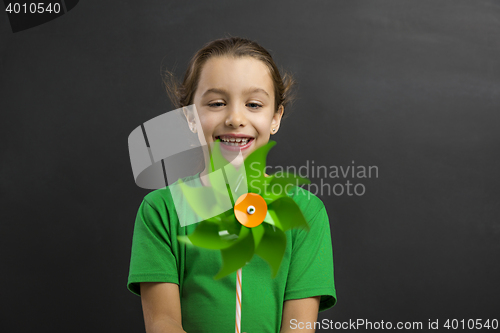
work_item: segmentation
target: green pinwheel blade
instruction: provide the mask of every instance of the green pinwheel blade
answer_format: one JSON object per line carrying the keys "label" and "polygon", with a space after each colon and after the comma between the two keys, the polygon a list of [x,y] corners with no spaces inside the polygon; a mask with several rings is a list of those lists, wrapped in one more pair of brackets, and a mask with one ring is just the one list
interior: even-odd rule
{"label": "green pinwheel blade", "polygon": [[222,168],[230,163],[225,159],[220,150],[220,141],[219,139],[214,142],[213,147],[211,151],[209,172],[208,176],[210,184],[214,191],[214,195],[221,196],[228,196],[227,188],[226,183],[224,177],[222,173]]}
{"label": "green pinwheel blade", "polygon": [[207,221],[201,221],[198,225],[193,233],[189,235],[185,236],[177,236],[177,239],[181,242],[194,245],[200,247],[208,249],[222,249],[227,248],[234,244],[237,240],[231,238],[226,236],[221,236],[220,231],[220,226],[218,223]]}
{"label": "green pinwheel blade", "polygon": [[236,219],[233,208],[220,215],[219,221],[218,221],[220,228],[221,232],[223,230],[227,231],[228,234],[232,235],[236,238],[238,238],[241,230],[242,226]]}
{"label": "green pinwheel blade", "polygon": [[254,240],[254,244],[255,248],[257,248],[265,232],[265,230],[264,223],[250,229],[253,235]]}
{"label": "green pinwheel blade", "polygon": [[224,168],[230,170],[236,170],[236,169],[231,163],[231,161],[228,161],[223,155],[220,147],[222,144],[219,138],[214,143],[211,152],[210,156],[211,162],[209,169],[210,172],[213,172],[222,168]]}
{"label": "green pinwheel blade", "polygon": [[280,226],[282,231],[286,231],[290,229],[297,228],[301,228],[305,229],[309,232],[309,226],[300,209],[296,202],[290,197],[286,196],[278,199],[271,203],[268,207],[268,211],[271,216],[273,220],[278,220],[279,224],[275,223]]}
{"label": "green pinwheel blade", "polygon": [[212,189],[208,187],[193,187],[188,185],[181,180],[183,179],[179,179],[178,185],[181,190],[184,197],[187,201],[194,212],[198,215],[204,220],[208,219],[219,213],[217,208],[221,205],[218,202],[217,197]]}
{"label": "green pinwheel blade", "polygon": [[260,194],[264,199],[268,205],[279,198],[286,196],[291,192],[294,186],[299,186],[303,184],[308,184],[310,183],[309,179],[291,173],[285,172],[279,172],[265,178],[265,180],[261,183],[265,190]]}
{"label": "green pinwheel blade", "polygon": [[282,230],[283,230],[283,228],[280,223],[274,211],[268,209],[266,216],[263,221],[272,226],[274,226]]}
{"label": "green pinwheel blade", "polygon": [[[209,172],[208,176],[209,180],[217,195],[227,196],[231,193],[234,201],[243,194],[248,192],[246,179],[246,175],[243,168],[236,168],[232,163],[227,161],[220,151],[220,140],[217,140],[214,144],[211,154],[211,169],[216,171]],[[222,182],[218,179],[222,173],[226,174],[220,178],[224,180]]]}
{"label": "green pinwheel blade", "polygon": [[222,257],[223,265],[219,272],[215,275],[214,279],[219,279],[232,273],[243,267],[253,257],[255,248],[254,243],[253,235],[247,227],[242,227],[240,233],[239,237],[233,245],[229,248],[221,249],[221,253]]}
{"label": "green pinwheel blade", "polygon": [[279,198],[285,194],[280,193],[281,189],[282,188],[278,188],[278,191],[273,191],[272,192],[273,188],[269,186],[273,178],[273,176],[263,177],[265,178],[258,180],[259,182],[258,184],[260,192],[256,192],[262,196],[268,205],[275,200]]}
{"label": "green pinwheel blade", "polygon": [[220,147],[221,143],[220,139],[216,139],[214,143],[210,152],[210,161],[209,172],[213,172],[221,168],[229,162],[224,158],[224,157],[221,152]]}
{"label": "green pinwheel blade", "polygon": [[279,270],[286,248],[286,242],[287,240],[286,235],[283,231],[268,224],[261,224],[264,228],[264,233],[257,248],[255,249],[255,253],[263,259],[270,265],[272,274],[272,278],[275,278]]}
{"label": "green pinwheel blade", "polygon": [[268,153],[272,147],[276,145],[276,141],[270,140],[267,144],[258,148],[248,156],[245,160],[245,168],[247,172],[247,176],[255,178],[258,176],[263,176],[265,172],[266,162],[267,157]]}
{"label": "green pinwheel blade", "polygon": [[244,163],[248,185],[248,191],[251,192],[261,194],[265,191],[265,183],[266,185],[265,176],[265,171],[267,155],[269,151],[277,142],[271,140],[265,145],[260,147],[246,157]]}
{"label": "green pinwheel blade", "polygon": [[[291,192],[294,186],[299,186],[305,184],[310,184],[310,180],[301,176],[286,172],[279,172],[272,175],[269,182],[268,186],[266,188],[266,192],[269,192],[275,195],[275,197],[280,197],[286,195]],[[272,201],[266,203],[270,204]]]}

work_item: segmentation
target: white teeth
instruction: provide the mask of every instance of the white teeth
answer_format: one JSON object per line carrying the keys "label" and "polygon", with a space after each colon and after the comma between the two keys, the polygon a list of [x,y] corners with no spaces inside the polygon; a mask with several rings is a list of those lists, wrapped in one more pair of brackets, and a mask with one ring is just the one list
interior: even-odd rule
{"label": "white teeth", "polygon": [[228,137],[224,137],[220,136],[219,138],[224,144],[232,146],[240,146],[245,145],[249,142],[250,138],[242,138]]}

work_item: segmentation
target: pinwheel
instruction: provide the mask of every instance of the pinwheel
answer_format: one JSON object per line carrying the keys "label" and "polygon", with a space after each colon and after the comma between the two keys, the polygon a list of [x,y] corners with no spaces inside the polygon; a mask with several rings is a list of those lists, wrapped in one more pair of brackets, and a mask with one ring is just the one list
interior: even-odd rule
{"label": "pinwheel", "polygon": [[[192,209],[202,220],[191,235],[178,236],[178,241],[208,249],[220,250],[223,263],[221,268],[214,278],[219,279],[236,271],[241,274],[241,269],[256,253],[270,265],[272,277],[276,278],[286,247],[286,231],[293,228],[310,229],[300,209],[293,199],[287,194],[295,185],[308,184],[309,179],[283,172],[268,176],[265,173],[267,153],[277,142],[270,141],[250,154],[238,168],[227,161],[220,151],[220,141],[216,140],[211,153],[208,177],[211,186],[193,187],[179,180],[180,189]],[[233,208],[216,215],[229,195]]]}

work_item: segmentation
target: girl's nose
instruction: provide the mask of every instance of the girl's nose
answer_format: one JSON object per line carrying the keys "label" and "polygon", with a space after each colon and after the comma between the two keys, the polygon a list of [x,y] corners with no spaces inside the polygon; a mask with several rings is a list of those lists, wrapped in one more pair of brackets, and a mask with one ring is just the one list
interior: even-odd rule
{"label": "girl's nose", "polygon": [[225,125],[231,127],[235,128],[246,125],[246,119],[244,113],[245,110],[237,106],[232,106],[234,107],[228,108],[228,113],[225,121]]}

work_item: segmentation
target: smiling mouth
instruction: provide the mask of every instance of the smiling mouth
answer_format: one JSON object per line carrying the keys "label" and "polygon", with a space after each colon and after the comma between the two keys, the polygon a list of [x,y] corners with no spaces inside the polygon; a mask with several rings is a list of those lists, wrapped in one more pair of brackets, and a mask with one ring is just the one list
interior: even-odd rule
{"label": "smiling mouth", "polygon": [[255,139],[251,137],[243,137],[223,136],[218,136],[214,138],[217,139],[215,140],[220,139],[221,142],[226,145],[229,146],[241,147],[246,145]]}

